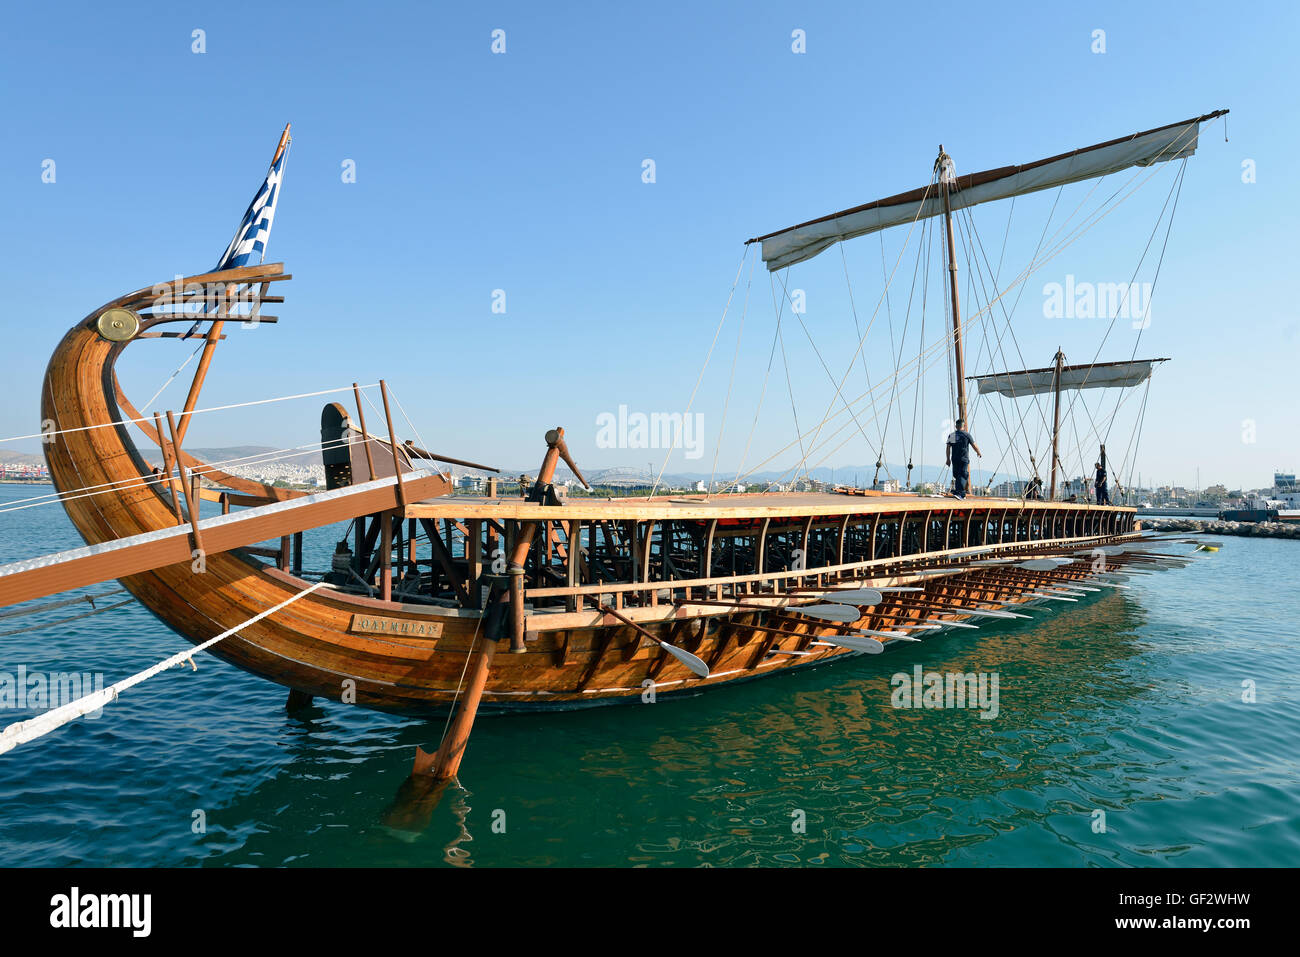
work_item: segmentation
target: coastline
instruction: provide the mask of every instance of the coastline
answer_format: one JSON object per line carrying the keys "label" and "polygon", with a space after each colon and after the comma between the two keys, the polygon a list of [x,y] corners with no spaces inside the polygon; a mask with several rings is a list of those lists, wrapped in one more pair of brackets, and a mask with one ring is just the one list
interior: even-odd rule
{"label": "coastline", "polygon": [[1142,519],[1143,529],[1170,532],[1183,532],[1195,534],[1211,534],[1247,537],[1274,538],[1300,540],[1300,523],[1267,522],[1258,523],[1212,520],[1201,520],[1182,518],[1169,518],[1165,519]]}

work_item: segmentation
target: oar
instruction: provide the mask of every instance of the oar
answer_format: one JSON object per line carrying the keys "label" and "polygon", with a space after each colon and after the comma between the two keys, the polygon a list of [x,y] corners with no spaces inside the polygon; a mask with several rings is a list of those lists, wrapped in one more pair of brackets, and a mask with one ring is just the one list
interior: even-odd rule
{"label": "oar", "polygon": [[972,629],[978,629],[977,625],[962,622],[948,621],[930,618],[925,621],[943,627],[948,627]]}
{"label": "oar", "polygon": [[879,641],[872,638],[863,638],[843,636],[824,637],[824,636],[811,643],[842,647],[847,649],[870,654],[878,654],[884,652],[884,645]]}
{"label": "oar", "polygon": [[1058,563],[1050,559],[1031,559],[1018,563],[1017,567],[1028,570],[1035,571],[1055,571],[1058,567]]}
{"label": "oar", "polygon": [[1005,619],[1028,618],[1030,616],[1003,611],[997,611],[985,609],[974,609],[957,606],[947,606],[945,610],[953,613],[971,616],[988,617]]}
{"label": "oar", "polygon": [[883,637],[894,639],[910,639],[905,633],[897,631],[876,630],[870,629],[859,629],[856,634]]}
{"label": "oar", "polygon": [[881,591],[869,588],[852,590],[827,592],[818,596],[822,601],[837,602],[860,607],[873,606],[883,602],[883,596]]}
{"label": "oar", "polygon": [[[804,606],[786,605],[761,605],[705,599],[691,599],[674,599],[675,603],[681,605],[689,604],[728,608],[738,611],[756,611],[798,614],[817,619],[845,623],[853,622],[862,617],[861,612],[849,605],[822,603]],[[803,601],[804,596],[792,596]]]}
{"label": "oar", "polygon": [[695,674],[702,678],[709,678],[710,670],[705,662],[696,656],[682,649],[676,647],[657,637],[609,606],[598,604],[601,611],[614,617],[635,629],[639,634],[656,642],[667,652],[680,661]]}
{"label": "oar", "polygon": [[858,620],[863,617],[859,610],[849,605],[841,604],[826,603],[806,606],[787,607],[781,610],[791,612],[818,619],[843,623],[850,623]]}

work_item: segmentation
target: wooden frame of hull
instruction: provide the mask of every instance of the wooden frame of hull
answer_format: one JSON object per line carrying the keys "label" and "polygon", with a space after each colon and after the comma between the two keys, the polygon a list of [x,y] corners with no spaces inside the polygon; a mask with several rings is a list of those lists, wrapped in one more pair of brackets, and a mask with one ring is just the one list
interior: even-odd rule
{"label": "wooden frame of hull", "polygon": [[[963,559],[948,548],[810,569],[675,581],[528,589],[538,599],[562,598],[568,605],[557,613],[528,613],[523,654],[496,654],[484,693],[484,711],[571,707],[639,699],[649,681],[662,693],[695,690],[823,662],[855,653],[814,641],[860,627],[878,627],[884,608],[870,609],[853,627],[814,622],[780,607],[794,600],[783,589],[823,587],[844,579],[888,584],[912,581],[919,568]],[[228,663],[303,693],[398,712],[438,712],[451,703],[485,616],[479,610],[396,603],[334,592],[316,592],[222,642],[211,652]],[[177,525],[177,509],[131,440],[114,374],[114,363],[126,344],[101,337],[95,321],[106,307],[147,308],[152,292],[146,288],[101,307],[69,331],[51,357],[42,392],[42,415],[57,430],[45,448],[50,471],[71,520],[89,545]],[[769,515],[803,521],[804,535],[814,522],[840,522],[841,538],[851,515],[903,514],[943,512],[945,544],[953,514],[983,514],[986,540],[991,514],[1000,510],[999,532],[1008,516],[1040,530],[1039,540],[987,543],[991,551],[1020,554],[1126,540],[1134,535],[1133,509],[975,499],[915,504],[885,497],[838,497],[829,505],[782,507],[761,496],[736,496],[733,504],[711,504],[707,520]],[[206,557],[206,571],[196,573],[188,563],[160,567],[121,579],[124,586],[168,626],[196,645],[299,593],[309,583],[238,550]],[[405,519],[437,514],[515,522],[532,517],[525,502],[471,505],[443,499],[407,507]],[[654,635],[682,645],[707,661],[712,675],[702,680],[636,630],[593,608],[603,595]],[[953,604],[994,601],[991,588],[953,578],[926,580],[926,599]],[[670,597],[738,595],[773,606],[772,611],[741,611],[658,602],[664,589]],[[352,631],[354,616],[378,615],[400,623],[440,627],[437,637]],[[693,514],[688,505],[642,502],[628,521],[686,520]],[[285,277],[275,265],[187,279],[268,282]],[[546,519],[581,519],[585,513],[577,506],[544,509]],[[624,596],[638,591],[650,601],[639,608],[623,605]],[[1069,524],[1085,514],[1093,524],[1085,535]],[[226,484],[243,492],[253,483],[234,478]],[[1063,578],[1083,577],[1089,568],[1061,571]],[[101,492],[78,496],[77,490],[98,487]],[[872,548],[879,519],[872,518]]]}

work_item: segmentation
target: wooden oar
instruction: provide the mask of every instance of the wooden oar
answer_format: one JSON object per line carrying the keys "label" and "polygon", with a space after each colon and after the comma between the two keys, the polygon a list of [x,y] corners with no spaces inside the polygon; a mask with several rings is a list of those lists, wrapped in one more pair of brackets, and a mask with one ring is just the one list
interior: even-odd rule
{"label": "wooden oar", "polygon": [[904,639],[911,640],[904,632],[868,629],[864,628],[858,630],[855,634],[883,637],[894,639]]}
{"label": "wooden oar", "polygon": [[825,603],[807,606],[788,607],[782,610],[791,611],[804,616],[843,623],[852,623],[863,617],[862,613],[856,608],[850,605],[844,604]]}
{"label": "wooden oar", "polygon": [[1018,568],[1034,571],[1056,571],[1059,567],[1057,561],[1050,559],[1031,559],[1016,564]]}
{"label": "wooden oar", "polygon": [[834,636],[828,637],[820,636],[811,644],[822,644],[840,647],[869,654],[878,654],[884,652],[884,644],[872,638],[862,638],[843,636]]}
{"label": "wooden oar", "polygon": [[705,662],[691,653],[676,647],[657,637],[609,606],[598,604],[601,611],[616,618],[625,624],[633,628],[642,636],[648,638],[660,645],[663,649],[681,662],[694,673],[703,678],[709,678],[710,670]]}
{"label": "wooden oar", "polygon": [[869,588],[852,590],[827,592],[816,596],[823,601],[836,602],[852,605],[856,607],[867,607],[880,604],[884,600],[881,591]]}
{"label": "wooden oar", "polygon": [[841,604],[817,604],[804,606],[751,604],[718,600],[681,598],[673,601],[679,605],[688,604],[721,607],[742,611],[756,611],[782,613],[792,613],[822,620],[849,623],[857,620],[863,616],[850,606]]}

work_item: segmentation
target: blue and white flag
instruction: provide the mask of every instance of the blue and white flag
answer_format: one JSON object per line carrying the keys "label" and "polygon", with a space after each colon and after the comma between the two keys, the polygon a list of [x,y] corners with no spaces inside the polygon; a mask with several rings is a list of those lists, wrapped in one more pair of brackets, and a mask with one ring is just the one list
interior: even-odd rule
{"label": "blue and white flag", "polygon": [[213,271],[219,271],[263,262],[274,216],[289,143],[287,127],[285,134],[264,182],[245,213],[240,225],[225,252]]}

